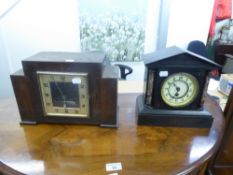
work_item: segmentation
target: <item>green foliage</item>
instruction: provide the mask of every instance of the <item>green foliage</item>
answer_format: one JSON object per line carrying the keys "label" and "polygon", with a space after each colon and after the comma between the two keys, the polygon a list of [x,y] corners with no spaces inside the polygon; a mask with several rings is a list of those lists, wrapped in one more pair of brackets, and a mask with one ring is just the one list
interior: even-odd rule
{"label": "green foliage", "polygon": [[110,16],[97,16],[94,20],[87,16],[82,16],[80,19],[80,26],[81,33],[80,37],[81,41],[81,47],[82,51],[92,51],[96,50],[105,52],[108,58],[112,61],[140,61],[144,49],[145,31],[143,25],[139,20],[135,20],[126,16],[118,15]]}

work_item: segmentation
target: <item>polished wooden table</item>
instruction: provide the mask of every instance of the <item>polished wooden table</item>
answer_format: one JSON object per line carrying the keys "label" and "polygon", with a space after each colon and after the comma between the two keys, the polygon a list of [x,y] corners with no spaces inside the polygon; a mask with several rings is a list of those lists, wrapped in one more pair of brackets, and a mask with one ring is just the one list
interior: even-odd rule
{"label": "polished wooden table", "polygon": [[[60,174],[64,175],[68,174],[89,175],[104,175],[115,174],[134,175],[138,174],[143,175],[152,175],[156,174],[160,175],[179,174],[203,174],[208,161],[215,152],[221,139],[224,127],[224,119],[221,110],[215,102],[208,97],[206,105],[215,118],[211,129],[185,128],[160,127],[146,126],[137,126],[135,120],[135,101],[137,94],[119,94],[119,129],[107,128],[101,128],[97,126],[92,126],[44,124],[34,125],[19,125],[19,113],[14,98],[1,100],[0,105],[0,172],[5,172],[5,174],[20,174],[19,172],[27,174],[43,174],[56,175]],[[110,172],[106,172],[105,165],[108,163],[114,163],[119,161],[122,165],[122,170]]]}

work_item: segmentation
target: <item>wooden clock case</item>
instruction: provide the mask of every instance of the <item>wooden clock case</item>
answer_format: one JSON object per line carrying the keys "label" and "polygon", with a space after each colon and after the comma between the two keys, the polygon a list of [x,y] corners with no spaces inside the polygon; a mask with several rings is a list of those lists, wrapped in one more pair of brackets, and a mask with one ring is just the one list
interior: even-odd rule
{"label": "wooden clock case", "polygon": [[[51,123],[86,124],[93,124],[105,127],[117,127],[117,83],[118,73],[115,67],[111,66],[104,54],[97,52],[76,53],[64,52],[41,52],[22,61],[22,70],[20,70],[11,75],[11,79],[19,110],[21,118],[21,124]],[[39,84],[36,72],[39,71],[64,72],[87,73],[88,75],[89,108],[89,114],[88,118],[84,118],[64,116],[45,116],[43,109],[42,101],[40,93]]]}
{"label": "wooden clock case", "polygon": [[[145,79],[146,85],[144,89],[144,94],[138,97],[136,106],[137,112],[137,120],[138,124],[165,126],[193,127],[207,128],[211,126],[213,119],[210,113],[204,109],[203,105],[203,101],[206,94],[207,87],[208,81],[208,76],[210,71],[217,68],[221,68],[221,66],[203,57],[188,51],[179,48],[174,46],[160,51],[144,55],[145,71]],[[177,108],[167,105],[163,100],[161,96],[161,88],[162,84],[167,77],[168,76],[180,72],[187,73],[193,75],[197,79],[199,87],[198,93],[196,97],[191,103],[186,106]],[[154,77],[153,82],[153,89],[150,97],[148,95],[148,85],[149,73],[153,72]],[[165,76],[161,76],[161,72],[165,72],[169,75]],[[151,98],[149,104],[147,98],[149,98]]]}

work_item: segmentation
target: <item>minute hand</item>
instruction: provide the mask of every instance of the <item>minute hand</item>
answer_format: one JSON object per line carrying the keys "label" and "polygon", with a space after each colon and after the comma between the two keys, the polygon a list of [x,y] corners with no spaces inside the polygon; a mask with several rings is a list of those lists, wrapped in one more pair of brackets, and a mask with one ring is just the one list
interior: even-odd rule
{"label": "minute hand", "polygon": [[63,106],[66,107],[66,98],[61,89],[57,83],[56,81],[55,84],[62,98],[63,102]]}
{"label": "minute hand", "polygon": [[175,87],[177,92],[181,91],[180,90],[180,86],[179,88],[174,82],[173,84]]}

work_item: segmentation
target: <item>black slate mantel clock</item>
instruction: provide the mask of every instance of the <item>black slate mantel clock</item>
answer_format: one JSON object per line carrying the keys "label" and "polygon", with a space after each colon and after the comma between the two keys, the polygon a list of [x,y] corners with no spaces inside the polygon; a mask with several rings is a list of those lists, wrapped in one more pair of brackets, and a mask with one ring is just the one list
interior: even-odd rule
{"label": "black slate mantel clock", "polygon": [[117,127],[117,85],[118,73],[115,67],[111,66],[104,54],[97,52],[76,53],[64,52],[41,52],[22,61],[22,69],[11,75],[11,79],[20,113],[21,119],[21,124],[52,123],[86,124],[93,124],[108,127]]}
{"label": "black slate mantel clock", "polygon": [[204,97],[206,94],[209,72],[214,69],[220,69],[221,66],[203,57],[188,51],[175,47],[171,47],[160,51],[144,55],[144,62],[146,67],[145,76],[146,85],[144,89],[144,94],[138,97],[136,106],[137,112],[137,120],[138,124],[165,126],[196,127],[210,127],[212,123],[213,119],[210,113],[204,109],[203,104]]}

